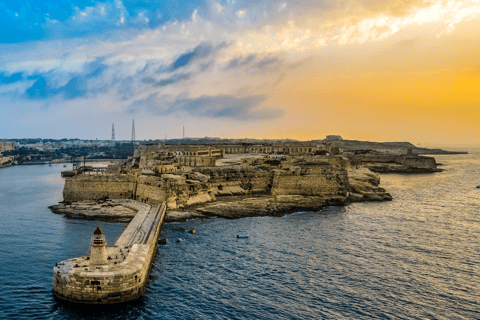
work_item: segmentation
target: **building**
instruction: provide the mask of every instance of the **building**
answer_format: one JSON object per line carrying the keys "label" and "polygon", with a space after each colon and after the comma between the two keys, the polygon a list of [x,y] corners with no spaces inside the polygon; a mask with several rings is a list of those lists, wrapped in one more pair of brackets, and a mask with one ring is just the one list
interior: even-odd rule
{"label": "building", "polygon": [[327,135],[325,141],[339,141],[344,139],[339,135]]}

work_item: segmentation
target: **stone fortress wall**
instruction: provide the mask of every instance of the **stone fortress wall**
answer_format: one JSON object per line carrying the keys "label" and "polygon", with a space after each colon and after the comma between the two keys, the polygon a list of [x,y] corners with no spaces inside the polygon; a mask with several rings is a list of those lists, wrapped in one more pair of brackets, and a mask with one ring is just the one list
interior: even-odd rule
{"label": "stone fortress wall", "polygon": [[275,175],[274,177],[271,191],[272,195],[293,195],[316,196],[321,196],[327,198],[341,196],[346,196],[348,189],[349,183],[346,171],[342,174],[332,173],[320,175],[319,174],[311,175],[292,175],[281,173]]}
{"label": "stone fortress wall", "polygon": [[[287,172],[277,173],[273,171],[256,172],[248,168],[241,168],[206,167],[202,168],[196,168],[197,172],[189,173],[183,173],[188,179],[183,178],[180,171],[174,174],[163,174],[158,176],[134,175],[80,175],[65,178],[64,202],[87,200],[98,200],[106,197],[112,199],[132,199],[153,205],[166,201],[169,209],[175,209],[193,204],[215,200],[217,196],[222,196],[248,194],[292,194],[317,195],[322,194],[329,195],[346,194],[348,183],[348,178],[344,179],[335,171],[331,171],[321,174],[301,174],[294,172]],[[192,179],[202,179],[206,182]]]}
{"label": "stone fortress wall", "polygon": [[65,179],[65,183],[63,191],[63,195],[64,201],[96,200],[105,198],[114,199],[132,199],[136,188],[137,180],[135,176],[131,175],[124,175],[105,174],[101,175],[76,175]]}

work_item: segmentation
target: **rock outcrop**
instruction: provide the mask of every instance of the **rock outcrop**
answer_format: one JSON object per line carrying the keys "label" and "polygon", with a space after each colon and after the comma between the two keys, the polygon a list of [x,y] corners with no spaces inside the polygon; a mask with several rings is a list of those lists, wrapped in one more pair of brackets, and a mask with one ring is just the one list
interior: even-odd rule
{"label": "rock outcrop", "polygon": [[437,168],[437,164],[435,158],[415,155],[410,154],[400,155],[383,154],[369,153],[370,154],[356,155],[352,155],[350,158],[353,163],[359,163],[370,169],[372,171],[380,173],[424,173],[441,172],[442,170]]}
{"label": "rock outcrop", "polygon": [[68,203],[62,203],[55,205],[49,207],[53,213],[60,214],[64,214],[67,218],[108,221],[117,221],[128,222],[137,214],[137,210],[128,207],[128,201],[116,201],[114,200],[98,201],[87,200],[83,201]]}
{"label": "rock outcrop", "polygon": [[377,201],[387,201],[392,200],[391,194],[387,193],[385,189],[378,187],[380,182],[380,178],[379,174],[371,171],[367,168],[361,167],[359,168],[349,168],[348,174],[350,185],[351,190],[348,198],[350,202]]}

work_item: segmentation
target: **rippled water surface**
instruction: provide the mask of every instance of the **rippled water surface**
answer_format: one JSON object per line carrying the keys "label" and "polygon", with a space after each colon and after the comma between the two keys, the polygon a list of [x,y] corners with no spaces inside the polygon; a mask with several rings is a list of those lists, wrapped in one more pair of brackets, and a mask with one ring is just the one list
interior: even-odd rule
{"label": "rippled water surface", "polygon": [[[90,236],[96,225],[101,226],[112,245],[124,229],[124,224],[68,219],[50,212],[47,207],[61,200],[63,182],[59,174],[63,166],[22,166],[0,169],[0,273],[0,319],[60,319],[64,318],[87,319],[359,319],[480,319],[480,189],[475,188],[480,182],[480,153],[473,153],[468,155],[436,156],[437,161],[444,164],[442,173],[413,175],[382,174],[382,186],[392,194],[394,201],[382,203],[358,203],[343,207],[330,207],[318,212],[297,213],[280,218],[269,217],[234,220],[216,219],[189,221],[185,223],[165,225],[163,236],[169,238],[171,244],[159,247],[146,297],[136,302],[107,309],[76,308],[54,301],[51,292],[52,268],[56,262],[83,254],[88,250]],[[197,229],[195,236],[174,231],[179,227]],[[249,239],[237,239],[236,234],[250,234]],[[186,239],[181,243],[175,243],[176,238]]]}

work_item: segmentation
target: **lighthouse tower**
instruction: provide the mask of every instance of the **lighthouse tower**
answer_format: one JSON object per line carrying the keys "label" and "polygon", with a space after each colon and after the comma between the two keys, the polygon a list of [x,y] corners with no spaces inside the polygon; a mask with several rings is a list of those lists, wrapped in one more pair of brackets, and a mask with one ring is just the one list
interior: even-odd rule
{"label": "lighthouse tower", "polygon": [[104,235],[102,231],[98,226],[94,232],[93,231],[93,236],[91,239],[91,245],[90,264],[96,265],[100,265],[107,264],[106,250],[105,249],[107,243],[105,239]]}

